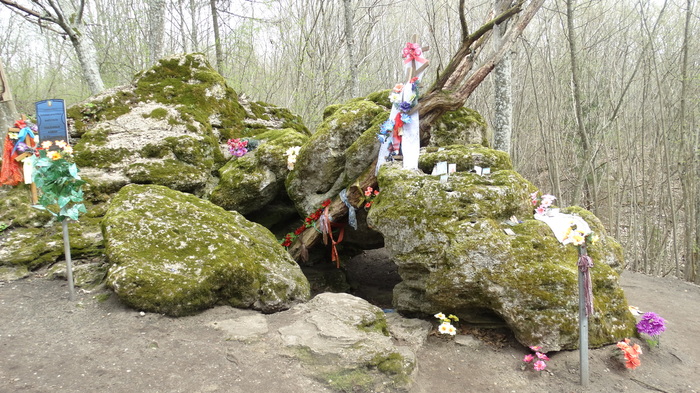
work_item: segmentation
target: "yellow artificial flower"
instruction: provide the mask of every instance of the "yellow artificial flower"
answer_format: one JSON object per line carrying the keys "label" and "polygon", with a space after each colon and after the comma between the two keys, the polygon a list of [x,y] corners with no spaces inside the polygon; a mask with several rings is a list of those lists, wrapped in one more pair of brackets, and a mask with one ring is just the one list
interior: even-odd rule
{"label": "yellow artificial flower", "polygon": [[51,158],[53,160],[57,160],[61,158],[61,156],[59,152],[55,151],[50,151],[47,153],[47,157]]}

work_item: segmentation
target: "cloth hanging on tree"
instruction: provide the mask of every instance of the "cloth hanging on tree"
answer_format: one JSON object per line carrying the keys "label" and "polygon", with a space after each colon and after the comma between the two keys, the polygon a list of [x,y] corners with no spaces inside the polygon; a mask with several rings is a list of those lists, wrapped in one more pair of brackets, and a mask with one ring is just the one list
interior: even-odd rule
{"label": "cloth hanging on tree", "polygon": [[19,184],[23,181],[22,167],[20,163],[13,159],[18,156],[18,153],[13,153],[13,150],[16,144],[6,135],[4,142],[2,161],[2,165],[0,169],[0,185],[6,185],[15,186]]}

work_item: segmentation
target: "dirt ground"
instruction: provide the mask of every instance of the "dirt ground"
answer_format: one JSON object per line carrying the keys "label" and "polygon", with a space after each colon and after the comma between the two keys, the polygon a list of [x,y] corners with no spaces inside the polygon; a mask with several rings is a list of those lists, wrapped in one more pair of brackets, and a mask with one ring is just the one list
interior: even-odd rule
{"label": "dirt ground", "polygon": [[[105,300],[107,292],[79,293],[76,302],[69,301],[67,283],[38,276],[14,282],[0,282],[0,392],[267,392],[302,393],[333,392],[326,384],[312,378],[302,364],[284,355],[264,340],[248,343],[228,339],[222,332],[209,326],[211,322],[255,313],[221,306],[195,316],[176,319],[125,308],[113,295]],[[580,384],[578,351],[551,353],[547,369],[541,372],[521,368],[523,356],[530,352],[506,334],[473,331],[465,346],[432,335],[416,356],[418,364],[408,393],[444,392],[700,392],[700,287],[674,279],[650,277],[626,271],[621,280],[629,302],[644,311],[654,311],[666,319],[668,330],[662,335],[661,347],[650,349],[644,343],[641,367],[629,371],[613,356],[617,351],[615,345],[590,351],[590,384],[585,389]],[[368,281],[373,270],[358,263],[359,270],[347,274],[356,282],[355,293],[380,304],[390,297],[389,288],[396,283],[390,272]],[[269,315],[270,331],[280,322],[279,316]]]}

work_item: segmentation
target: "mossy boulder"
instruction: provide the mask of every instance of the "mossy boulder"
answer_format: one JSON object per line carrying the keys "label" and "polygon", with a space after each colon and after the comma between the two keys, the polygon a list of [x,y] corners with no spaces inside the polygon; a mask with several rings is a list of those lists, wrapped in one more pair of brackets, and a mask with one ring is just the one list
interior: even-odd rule
{"label": "mossy boulder", "polygon": [[335,109],[319,126],[317,130],[300,151],[295,167],[290,173],[286,181],[287,192],[301,214],[305,216],[316,210],[323,201],[336,196],[370,166],[378,154],[379,144],[376,138],[380,126],[389,114],[388,109],[369,100],[355,99]]}
{"label": "mossy boulder", "polygon": [[[64,259],[64,251],[63,234],[61,225],[57,223],[46,227],[30,228],[13,228],[0,233],[0,241],[3,245],[0,249],[0,267],[19,272],[32,271],[57,262]],[[103,253],[102,238],[98,219],[82,218],[80,222],[70,222],[68,225],[72,259],[78,259],[100,255]]]}
{"label": "mossy boulder", "polygon": [[343,293],[322,293],[307,303],[295,306],[285,313],[292,315],[293,322],[278,329],[282,343],[290,355],[301,360],[308,365],[318,379],[329,384],[338,391],[373,391],[379,387],[406,388],[410,381],[410,376],[415,366],[415,355],[412,349],[394,345],[388,327],[386,318],[382,310],[362,299]]}
{"label": "mossy boulder", "polygon": [[[494,166],[495,171],[488,177],[465,172],[451,174],[447,182],[441,182],[438,176],[431,176],[390,166],[381,169],[378,180],[381,193],[370,210],[367,220],[369,225],[381,233],[403,280],[394,290],[394,306],[402,313],[414,315],[431,315],[439,311],[458,315],[462,320],[473,323],[506,323],[523,345],[542,345],[546,351],[577,348],[578,342],[577,249],[572,245],[560,245],[547,225],[532,218],[532,208],[528,194],[536,189],[516,172]],[[591,347],[598,347],[634,334],[634,319],[628,310],[626,299],[618,283],[618,275],[622,267],[622,254],[620,245],[607,235],[601,224],[591,213],[579,208],[570,209],[588,221],[602,239],[588,249],[595,263],[592,269],[596,314],[590,319],[589,340]],[[523,222],[513,225],[506,222],[513,214]],[[508,235],[505,229],[511,229],[515,235]]]}
{"label": "mossy boulder", "polygon": [[267,206],[276,199],[286,196],[285,180],[289,172],[286,153],[287,149],[296,146],[301,146],[308,140],[308,136],[293,129],[283,129],[281,130],[267,130],[252,137],[258,145],[255,149],[241,157],[233,158],[219,170],[220,180],[218,184],[211,193],[210,200],[214,203],[228,210],[235,210],[242,214],[249,214]]}
{"label": "mossy boulder", "polygon": [[478,144],[489,148],[491,137],[486,122],[480,114],[472,109],[464,107],[457,110],[447,112],[429,128],[430,133],[429,146],[442,147],[452,145],[463,145]]}
{"label": "mossy boulder", "polygon": [[7,186],[0,187],[0,226],[9,230],[13,228],[20,227],[30,228],[37,227],[42,227],[52,219],[52,215],[47,211],[34,208],[31,205],[30,192],[29,185],[22,184],[13,187]]}
{"label": "mossy boulder", "polygon": [[160,60],[155,66],[136,75],[132,83],[105,92],[67,110],[72,126],[71,133],[77,140],[74,157],[89,185],[85,190],[88,198],[101,201],[126,184],[156,184],[206,197],[217,181],[217,171],[230,157],[226,150],[226,141],[230,138],[246,136],[252,131],[258,133],[270,128],[292,128],[301,133],[309,134],[300,119],[285,109],[262,103],[248,103],[245,99],[239,100],[238,95],[210,65],[202,54],[187,54]]}
{"label": "mossy boulder", "polygon": [[267,229],[246,219],[237,212],[229,212],[205,200],[161,186],[132,184],[124,187],[113,197],[102,223],[108,260],[112,265],[108,273],[107,283],[124,303],[136,309],[176,316],[192,314],[220,303],[242,308],[253,308],[267,313],[285,309],[309,298],[309,284],[300,269]]}

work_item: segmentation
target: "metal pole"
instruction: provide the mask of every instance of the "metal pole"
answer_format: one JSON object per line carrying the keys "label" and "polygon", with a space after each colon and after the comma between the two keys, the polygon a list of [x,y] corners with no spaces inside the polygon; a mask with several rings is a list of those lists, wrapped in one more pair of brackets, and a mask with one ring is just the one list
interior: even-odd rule
{"label": "metal pole", "polygon": [[63,234],[64,246],[64,252],[66,260],[67,268],[67,277],[69,285],[70,293],[70,300],[73,301],[75,300],[75,292],[73,278],[72,263],[70,249],[69,237],[68,233],[67,218],[62,221]]}
{"label": "metal pole", "polygon": [[[580,363],[580,381],[582,386],[587,387],[589,383],[588,356],[588,317],[586,311],[584,282],[585,278],[584,273],[579,268],[578,275],[579,312],[579,341]],[[579,246],[579,256],[587,252],[584,247]]]}

